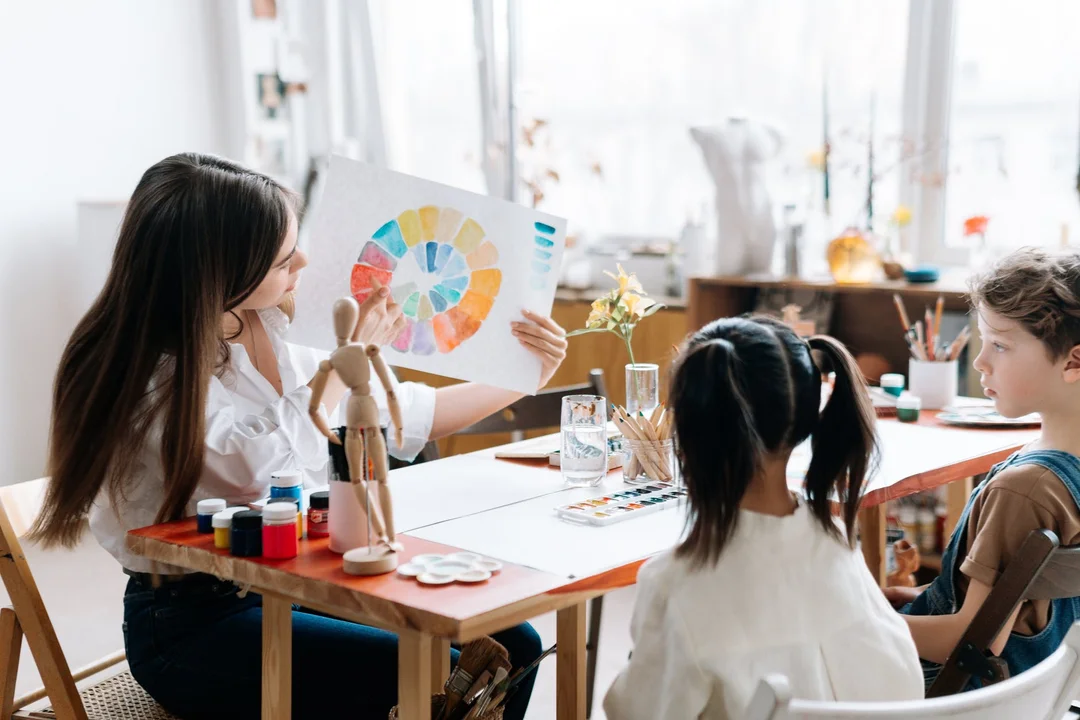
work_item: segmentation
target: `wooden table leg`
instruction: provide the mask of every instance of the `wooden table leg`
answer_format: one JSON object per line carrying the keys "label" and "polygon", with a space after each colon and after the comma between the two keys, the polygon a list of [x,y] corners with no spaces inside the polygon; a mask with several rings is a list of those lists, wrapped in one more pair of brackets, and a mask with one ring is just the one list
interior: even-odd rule
{"label": "wooden table leg", "polygon": [[943,542],[947,545],[960,518],[973,489],[974,479],[970,477],[955,481],[946,485],[946,513]]}
{"label": "wooden table leg", "polygon": [[432,679],[433,637],[425,633],[410,630],[399,632],[398,671],[398,716],[399,720],[431,720],[431,689]]}
{"label": "wooden table leg", "polygon": [[858,520],[862,550],[865,560],[872,575],[881,587],[885,587],[886,577],[886,561],[885,557],[886,533],[886,504],[883,503],[859,510]]}
{"label": "wooden table leg", "polygon": [[448,638],[434,637],[432,641],[431,680],[431,694],[443,693],[445,683],[451,671],[450,650],[451,643]]}
{"label": "wooden table leg", "polygon": [[287,599],[264,593],[262,609],[262,628],[263,662],[261,716],[263,720],[291,720],[292,680],[292,604]]}
{"label": "wooden table leg", "polygon": [[557,720],[583,720],[586,716],[586,604],[583,602],[557,612],[557,716]]}

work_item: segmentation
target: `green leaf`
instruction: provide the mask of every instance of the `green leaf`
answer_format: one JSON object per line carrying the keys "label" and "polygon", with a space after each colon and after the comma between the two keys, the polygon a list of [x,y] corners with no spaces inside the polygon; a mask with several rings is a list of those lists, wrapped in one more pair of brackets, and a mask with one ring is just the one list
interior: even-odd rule
{"label": "green leaf", "polygon": [[565,337],[572,337],[591,333],[604,332],[608,332],[608,328],[601,327],[599,328],[583,328],[567,332]]}
{"label": "green leaf", "polygon": [[612,320],[608,320],[606,325],[606,329],[608,330],[612,330],[616,327],[616,323]]}
{"label": "green leaf", "polygon": [[643,318],[650,316],[659,310],[666,306],[661,303],[657,303],[651,306],[644,311],[641,316]]}

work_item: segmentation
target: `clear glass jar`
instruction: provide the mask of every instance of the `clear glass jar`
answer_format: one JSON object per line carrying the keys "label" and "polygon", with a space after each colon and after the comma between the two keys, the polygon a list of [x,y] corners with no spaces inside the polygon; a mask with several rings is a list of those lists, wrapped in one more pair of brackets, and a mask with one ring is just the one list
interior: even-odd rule
{"label": "clear glass jar", "polygon": [[644,484],[652,482],[667,482],[679,485],[681,481],[673,438],[659,441],[625,439],[622,443],[626,453],[623,465],[623,477],[625,482],[633,484]]}

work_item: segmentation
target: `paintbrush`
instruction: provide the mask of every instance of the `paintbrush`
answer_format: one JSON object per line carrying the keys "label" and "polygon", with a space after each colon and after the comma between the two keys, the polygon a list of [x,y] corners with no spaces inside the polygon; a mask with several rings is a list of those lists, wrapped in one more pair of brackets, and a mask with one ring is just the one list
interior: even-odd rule
{"label": "paintbrush", "polygon": [[944,302],[944,296],[940,294],[939,295],[936,302],[934,332],[935,339],[940,336]]}
{"label": "paintbrush", "polygon": [[934,329],[934,321],[929,308],[926,308],[924,318],[926,330],[926,344],[927,356],[930,361],[935,361],[935,351],[936,337]]}
{"label": "paintbrush", "polygon": [[947,360],[957,360],[970,338],[970,328],[966,325],[950,346],[947,352]]}
{"label": "paintbrush", "polygon": [[917,342],[916,344],[920,358],[919,359],[924,361],[928,360],[926,353],[926,349],[922,323],[921,321],[917,321],[914,326]]}
{"label": "paintbrush", "polygon": [[508,653],[502,645],[488,637],[481,637],[467,643],[463,646],[455,669],[446,682],[446,702],[440,715],[441,720],[448,720],[454,716],[454,711],[477,679],[486,671],[490,671],[492,667],[509,667]]}
{"label": "paintbrush", "polygon": [[894,292],[893,299],[899,315],[901,323],[904,329],[905,333],[908,332],[911,326],[906,310],[903,304],[901,296],[897,293]]}
{"label": "paintbrush", "polygon": [[557,645],[553,645],[542,653],[539,657],[527,666],[518,670],[513,675],[503,682],[501,687],[496,687],[493,699],[489,706],[492,710],[505,703],[513,694],[517,689],[520,684],[528,675],[536,670],[541,662],[547,657],[557,650]]}
{"label": "paintbrush", "polygon": [[486,689],[492,678],[492,674],[489,670],[485,670],[469,689],[455,709],[449,720],[460,720],[469,710],[473,703]]}
{"label": "paintbrush", "polygon": [[465,720],[471,720],[481,718],[486,714],[489,706],[494,697],[495,689],[508,677],[508,670],[505,668],[499,668],[491,682],[486,686],[480,696],[475,700],[469,713],[465,716]]}

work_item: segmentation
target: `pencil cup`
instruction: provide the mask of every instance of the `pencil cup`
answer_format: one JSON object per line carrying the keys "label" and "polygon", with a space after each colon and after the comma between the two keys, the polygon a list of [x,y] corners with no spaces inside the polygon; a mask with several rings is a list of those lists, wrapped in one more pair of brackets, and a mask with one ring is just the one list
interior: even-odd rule
{"label": "pencil cup", "polygon": [[909,359],[908,383],[911,394],[921,398],[922,409],[942,409],[954,404],[958,394],[958,361],[938,362]]}
{"label": "pencil cup", "polygon": [[626,439],[623,445],[628,455],[623,465],[623,477],[625,482],[633,484],[643,484],[656,481],[678,483],[678,466],[674,448],[674,440],[670,439],[659,441],[635,440]]}

